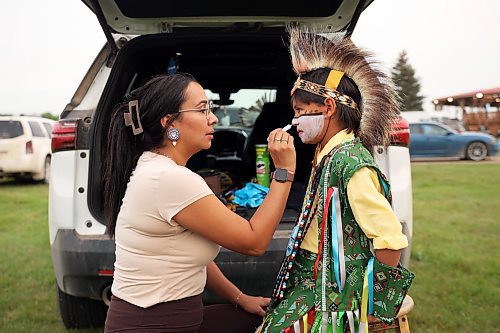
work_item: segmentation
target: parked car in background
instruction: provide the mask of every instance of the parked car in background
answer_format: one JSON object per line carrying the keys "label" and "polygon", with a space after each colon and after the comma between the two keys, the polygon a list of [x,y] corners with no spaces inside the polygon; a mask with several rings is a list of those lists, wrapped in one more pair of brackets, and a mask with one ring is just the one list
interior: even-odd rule
{"label": "parked car in background", "polygon": [[490,156],[494,156],[497,150],[495,138],[490,135],[478,132],[459,132],[443,124],[435,122],[419,122],[417,123],[410,123],[410,156],[412,160],[417,159],[438,158],[461,159],[467,159],[477,161],[483,160]]}
{"label": "parked car in background", "polygon": [[48,183],[50,175],[51,151],[51,134],[54,121],[46,118],[23,116],[0,116],[0,177],[12,177],[16,179],[29,179]]}

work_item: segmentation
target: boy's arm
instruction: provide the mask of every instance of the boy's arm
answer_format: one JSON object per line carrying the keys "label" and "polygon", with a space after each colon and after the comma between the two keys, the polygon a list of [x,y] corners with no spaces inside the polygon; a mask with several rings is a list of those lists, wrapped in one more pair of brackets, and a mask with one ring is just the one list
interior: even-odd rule
{"label": "boy's arm", "polygon": [[381,192],[381,187],[376,172],[368,167],[363,167],[352,176],[348,184],[347,189],[348,199],[356,221],[368,238],[373,239],[373,243],[377,260],[385,264],[396,267],[399,261],[402,249],[408,246],[407,238],[402,232],[402,227],[388,201]]}
{"label": "boy's arm", "polygon": [[401,250],[379,249],[380,250],[375,250],[375,255],[378,261],[390,266],[397,267],[398,264],[400,259],[401,254]]}
{"label": "boy's arm", "polygon": [[377,280],[380,275],[386,280],[387,286],[381,289],[373,288],[372,294],[373,300],[373,315],[369,317],[369,321],[374,321],[373,316],[384,322],[389,323],[395,319],[414,277],[412,273],[405,268],[398,265],[401,251],[408,245],[408,240],[402,232],[402,227],[384,194],[376,172],[368,167],[364,167],[357,171],[351,178],[347,186],[348,198],[354,215],[363,232],[372,239],[376,258],[373,262],[373,278]]}

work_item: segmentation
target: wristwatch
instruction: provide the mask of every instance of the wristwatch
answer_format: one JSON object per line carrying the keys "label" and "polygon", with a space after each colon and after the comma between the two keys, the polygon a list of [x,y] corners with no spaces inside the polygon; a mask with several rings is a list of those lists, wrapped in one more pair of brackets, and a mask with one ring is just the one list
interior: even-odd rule
{"label": "wristwatch", "polygon": [[271,173],[271,179],[275,179],[278,183],[279,182],[283,183],[287,181],[293,182],[294,178],[294,173],[293,173],[286,169],[278,169]]}

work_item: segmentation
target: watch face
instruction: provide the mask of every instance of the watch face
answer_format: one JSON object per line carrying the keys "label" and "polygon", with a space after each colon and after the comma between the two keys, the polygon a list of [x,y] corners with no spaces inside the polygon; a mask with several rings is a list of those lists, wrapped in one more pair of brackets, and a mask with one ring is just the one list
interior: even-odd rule
{"label": "watch face", "polygon": [[276,169],[275,172],[275,179],[278,181],[287,181],[288,177],[288,175],[287,170],[283,169]]}

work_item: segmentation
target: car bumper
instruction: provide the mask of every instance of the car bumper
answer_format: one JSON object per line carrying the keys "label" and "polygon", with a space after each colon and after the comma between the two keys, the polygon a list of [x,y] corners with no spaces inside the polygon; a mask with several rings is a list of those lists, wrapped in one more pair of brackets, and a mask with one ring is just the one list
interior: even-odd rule
{"label": "car bumper", "polygon": [[[241,254],[222,248],[215,261],[225,276],[241,290],[250,295],[271,297],[273,286],[284,255],[286,246],[290,232],[283,230],[277,232],[264,255],[257,257],[248,256]],[[210,290],[206,290],[203,296],[203,299],[206,304],[225,302]],[[282,232],[283,238],[279,233]],[[276,237],[277,233],[279,238]]]}
{"label": "car bumper", "polygon": [[[94,299],[101,299],[102,291],[113,282],[111,274],[101,275],[100,271],[113,272],[115,257],[115,243],[104,235],[96,238],[78,235],[74,230],[59,230],[52,245],[52,257],[57,283],[60,289],[66,293],[78,297],[84,297]],[[290,232],[290,230],[277,230],[265,254],[259,257],[253,257],[244,255],[222,248],[215,261],[229,280],[247,293],[253,295],[270,296],[276,275],[279,269],[284,253]],[[217,303],[224,301],[212,292],[206,291],[203,298],[206,303]]]}
{"label": "car bumper", "polygon": [[17,159],[5,159],[0,162],[0,176],[4,176],[22,174],[29,174],[39,172],[40,167],[36,165],[36,161],[33,155]]}
{"label": "car bumper", "polygon": [[96,299],[101,299],[101,294],[104,288],[112,283],[112,278],[111,274],[104,275],[99,273],[102,270],[112,271],[114,266],[115,256],[115,246],[114,241],[109,239],[105,236],[98,238],[81,237],[73,230],[63,230],[58,231],[51,247],[52,255],[52,259],[58,286],[64,292],[72,296]]}

